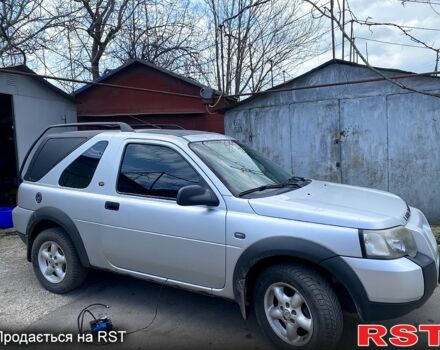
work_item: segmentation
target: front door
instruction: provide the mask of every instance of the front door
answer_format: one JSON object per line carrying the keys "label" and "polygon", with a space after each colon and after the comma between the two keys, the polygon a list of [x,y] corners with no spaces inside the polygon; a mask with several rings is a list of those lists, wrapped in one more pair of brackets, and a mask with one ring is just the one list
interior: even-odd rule
{"label": "front door", "polygon": [[181,150],[171,144],[160,142],[139,143],[135,141],[123,144],[120,151],[122,160],[114,192],[103,205],[105,227],[102,232],[103,251],[108,261],[118,269],[147,274],[210,288],[223,288],[225,281],[225,220],[226,212],[223,200],[216,191],[220,203],[218,207],[195,206],[183,207],[176,203],[177,191],[184,186],[198,184],[211,187],[215,191],[209,180],[201,176],[196,164]]}

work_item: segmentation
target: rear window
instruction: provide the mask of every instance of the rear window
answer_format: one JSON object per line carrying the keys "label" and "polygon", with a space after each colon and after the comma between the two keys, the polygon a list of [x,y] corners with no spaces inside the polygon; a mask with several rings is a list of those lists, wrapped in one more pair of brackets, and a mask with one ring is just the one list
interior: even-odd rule
{"label": "rear window", "polygon": [[40,146],[37,151],[31,162],[24,178],[25,180],[34,182],[39,180],[43,177],[55,166],[63,159],[73,151],[80,145],[88,139],[86,138],[73,137],[69,138],[50,138],[45,141],[45,143]]}
{"label": "rear window", "polygon": [[82,189],[88,187],[92,179],[101,158],[108,144],[107,140],[98,142],[87,150],[71,163],[63,172],[60,177],[59,182],[59,186]]}

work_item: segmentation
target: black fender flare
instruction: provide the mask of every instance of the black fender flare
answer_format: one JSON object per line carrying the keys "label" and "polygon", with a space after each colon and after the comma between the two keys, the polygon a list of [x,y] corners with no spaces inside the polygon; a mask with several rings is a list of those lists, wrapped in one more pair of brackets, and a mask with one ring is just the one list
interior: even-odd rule
{"label": "black fender flare", "polygon": [[[257,242],[249,246],[240,256],[235,267],[233,275],[233,284],[234,298],[240,307],[243,318],[247,317],[247,301],[246,281],[248,273],[256,264],[264,259],[274,257],[287,257],[299,259],[305,261],[322,268],[329,273],[345,286],[352,296],[356,304],[358,295],[351,294],[350,287],[354,284],[359,288],[361,285],[360,281],[352,269],[336,253],[325,247],[317,243],[309,241],[305,239],[294,237],[270,237]],[[366,294],[362,287],[357,291],[363,298]],[[338,260],[339,264],[325,264],[326,261],[334,261],[334,258]]]}
{"label": "black fender flare", "polygon": [[26,229],[27,245],[27,257],[28,261],[31,261],[31,254],[32,244],[35,237],[34,229],[41,221],[50,221],[61,227],[69,237],[73,243],[82,265],[85,267],[90,267],[90,263],[83,241],[77,228],[72,219],[60,209],[53,207],[43,207],[36,210],[31,216]]}

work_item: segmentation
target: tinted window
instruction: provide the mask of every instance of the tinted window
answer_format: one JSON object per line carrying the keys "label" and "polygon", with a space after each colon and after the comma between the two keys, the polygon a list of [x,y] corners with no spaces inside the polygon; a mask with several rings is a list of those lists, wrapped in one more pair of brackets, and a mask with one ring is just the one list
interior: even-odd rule
{"label": "tinted window", "polygon": [[184,158],[175,151],[167,147],[151,145],[129,144],[126,148],[118,180],[117,188],[119,192],[131,194],[170,198],[176,198],[178,190],[182,187],[189,185],[202,184],[203,180],[187,162]]}
{"label": "tinted window", "polygon": [[49,138],[45,143],[40,146],[35,155],[24,178],[25,180],[32,181],[38,181],[43,177],[57,164],[86,140],[86,138],[75,138]]}
{"label": "tinted window", "polygon": [[61,186],[75,188],[86,188],[90,184],[99,162],[107,146],[108,142],[106,141],[100,141],[88,149],[69,165],[63,172],[60,178],[59,183]]}

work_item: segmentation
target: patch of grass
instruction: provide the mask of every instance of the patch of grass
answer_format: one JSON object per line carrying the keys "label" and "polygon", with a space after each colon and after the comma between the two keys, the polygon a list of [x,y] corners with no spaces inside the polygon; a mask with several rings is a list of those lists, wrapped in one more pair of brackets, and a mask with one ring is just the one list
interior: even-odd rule
{"label": "patch of grass", "polygon": [[431,228],[439,243],[440,245],[440,226],[431,226]]}
{"label": "patch of grass", "polygon": [[440,226],[432,226],[431,228],[433,232],[433,233],[436,238],[438,245],[438,250],[440,255]]}

